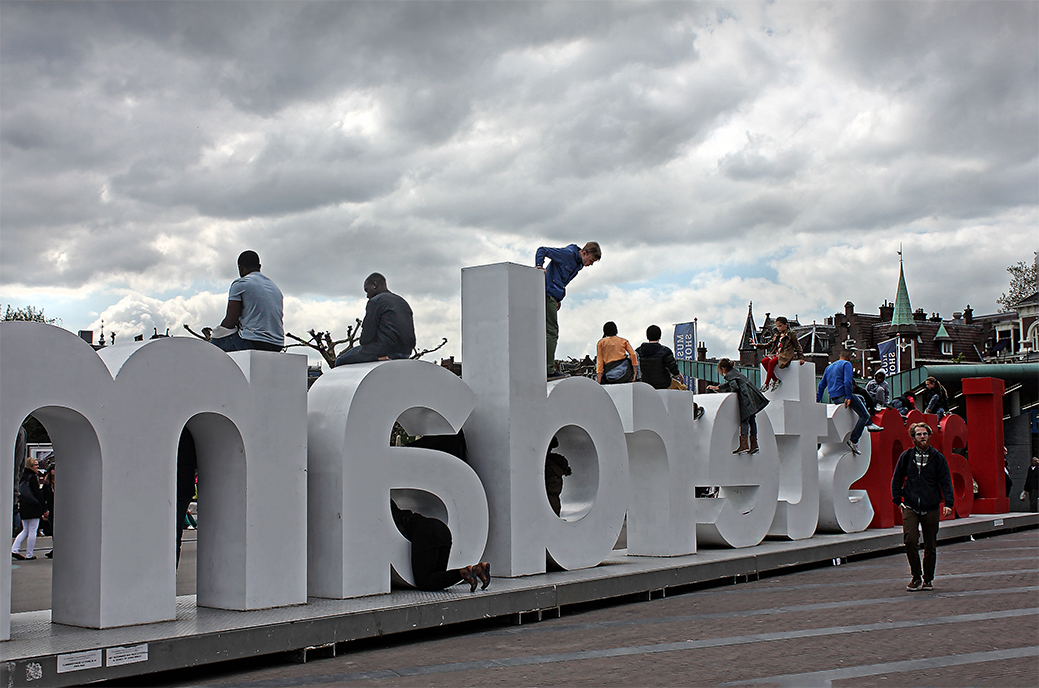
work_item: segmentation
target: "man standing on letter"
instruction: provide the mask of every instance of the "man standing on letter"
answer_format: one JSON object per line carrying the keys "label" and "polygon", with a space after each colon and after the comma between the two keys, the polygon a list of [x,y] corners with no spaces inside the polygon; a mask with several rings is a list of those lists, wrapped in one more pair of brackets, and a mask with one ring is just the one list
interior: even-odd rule
{"label": "man standing on letter", "polygon": [[[895,504],[900,506],[903,519],[903,536],[907,558],[911,569],[912,579],[907,587],[907,591],[932,590],[936,559],[936,538],[939,526],[939,506],[943,497],[945,502],[940,514],[947,516],[952,513],[954,497],[948,465],[943,455],[930,446],[931,428],[925,423],[915,423],[908,429],[916,446],[902,453],[896,465],[892,480],[892,497]],[[920,529],[923,533],[924,553],[922,571],[918,550]]]}
{"label": "man standing on letter", "polygon": [[[582,249],[574,243],[564,248],[541,247],[537,249],[535,262],[536,267],[546,272],[546,324],[547,370],[548,378],[553,379],[565,376],[555,371],[555,353],[558,340],[558,312],[561,302],[565,296],[565,288],[583,267],[589,266],[601,259],[601,250],[597,242],[588,242]],[[551,261],[546,269],[544,262],[547,257]]]}

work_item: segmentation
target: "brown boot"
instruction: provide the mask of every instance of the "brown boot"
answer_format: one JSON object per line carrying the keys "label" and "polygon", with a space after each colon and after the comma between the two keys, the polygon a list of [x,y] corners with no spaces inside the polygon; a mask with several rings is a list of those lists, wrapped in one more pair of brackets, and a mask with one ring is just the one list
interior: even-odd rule
{"label": "brown boot", "polygon": [[750,438],[749,450],[748,454],[754,454],[758,453],[759,449],[758,443],[758,439],[756,435],[751,435]]}
{"label": "brown boot", "polygon": [[740,443],[738,448],[731,453],[735,454],[741,454],[749,452],[748,436],[740,435]]}

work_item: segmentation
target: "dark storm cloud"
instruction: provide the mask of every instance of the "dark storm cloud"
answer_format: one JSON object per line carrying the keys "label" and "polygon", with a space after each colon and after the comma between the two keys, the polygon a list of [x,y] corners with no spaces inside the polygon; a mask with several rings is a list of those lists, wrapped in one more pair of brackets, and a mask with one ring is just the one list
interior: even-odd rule
{"label": "dark storm cloud", "polygon": [[[334,300],[360,301],[359,281],[374,269],[388,275],[395,290],[426,300],[444,318],[457,299],[460,266],[529,258],[534,247],[596,238],[608,256],[583,284],[601,296],[615,282],[656,285],[659,276],[744,260],[751,275],[697,285],[697,291],[735,304],[764,289],[813,302],[829,291],[824,280],[873,264],[908,231],[922,234],[921,247],[961,241],[986,227],[1009,240],[1032,240],[1039,197],[1039,4],[997,3],[369,2],[234,2],[1,3],[0,10],[0,289],[130,290],[120,313],[165,309],[163,318],[195,317],[220,304],[238,251],[253,247],[286,292],[310,300],[293,306],[313,320],[337,311]],[[777,244],[789,245],[785,286],[763,287],[757,271]],[[679,320],[690,294],[668,286],[638,296],[659,302],[655,317]],[[156,301],[155,296],[198,289],[207,291],[189,304]],[[999,252],[969,252],[1002,278]],[[948,270],[977,274],[952,262],[967,259],[951,249],[942,255]],[[813,270],[824,255],[833,272]]]}
{"label": "dark storm cloud", "polygon": [[841,20],[833,23],[836,35],[832,57],[857,81],[920,103],[917,137],[928,151],[986,155],[999,154],[1016,161],[1033,159],[1039,151],[1039,131],[1035,128],[1039,88],[1039,32],[1039,4],[1032,2],[996,2],[919,3],[849,3]]}

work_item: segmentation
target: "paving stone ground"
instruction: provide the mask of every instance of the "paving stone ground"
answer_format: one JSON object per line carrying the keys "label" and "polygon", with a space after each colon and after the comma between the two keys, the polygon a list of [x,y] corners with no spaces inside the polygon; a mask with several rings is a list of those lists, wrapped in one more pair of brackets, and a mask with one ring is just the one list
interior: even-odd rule
{"label": "paving stone ground", "polygon": [[339,645],[338,656],[289,665],[281,656],[133,679],[132,685],[177,686],[243,686],[259,688],[326,686],[667,686],[747,684],[781,686],[1039,686],[1039,531],[1031,530],[940,545],[934,592],[905,592],[909,576],[905,555],[895,554],[785,574],[739,584],[697,590],[644,602],[613,603],[564,609],[561,618],[509,627],[496,620]]}

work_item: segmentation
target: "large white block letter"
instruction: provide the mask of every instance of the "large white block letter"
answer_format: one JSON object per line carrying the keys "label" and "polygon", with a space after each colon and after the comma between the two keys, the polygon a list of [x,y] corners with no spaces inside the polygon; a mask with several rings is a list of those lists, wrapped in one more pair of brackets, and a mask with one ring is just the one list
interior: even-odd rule
{"label": "large white block letter", "polygon": [[[493,562],[496,574],[515,576],[545,572],[547,551],[561,567],[578,568],[597,565],[609,554],[622,526],[628,489],[627,456],[624,435],[616,408],[603,388],[588,379],[569,379],[552,383],[548,392],[545,379],[545,310],[544,273],[531,267],[507,263],[467,268],[462,270],[463,378],[481,401],[465,426],[471,461],[486,488],[490,514],[487,559]],[[553,434],[560,438],[560,451],[570,462],[574,473],[564,481],[561,518],[554,516],[546,495],[544,476],[545,456]]]}
{"label": "large white block letter", "polygon": [[[33,323],[0,324],[0,382],[5,394],[0,416],[0,443],[13,449],[17,427],[29,413],[45,423],[59,457],[55,515],[55,544],[61,553],[54,563],[52,619],[60,623],[101,628],[168,620],[175,617],[174,480],[178,440],[185,425],[194,434],[199,460],[201,517],[212,525],[198,532],[198,601],[199,605],[242,610],[304,603],[307,591],[300,581],[304,573],[306,493],[305,488],[306,359],[302,356],[251,351],[227,355],[210,344],[191,338],[172,338],[110,347],[97,354],[81,339],[59,328]],[[9,623],[9,577],[4,577],[3,628]]]}
{"label": "large white block letter", "polygon": [[487,501],[477,474],[462,461],[444,452],[410,447],[391,447],[388,440],[396,420],[412,435],[455,434],[474,408],[474,395],[462,381],[442,367],[425,362],[405,360],[343,366],[322,376],[309,392],[308,463],[309,506],[308,591],[314,597],[341,598],[390,592],[391,567],[404,582],[413,583],[409,544],[394,525],[390,509],[391,494],[397,489],[421,502],[424,515],[444,520],[452,532],[452,552],[448,565],[452,568],[477,562],[483,552],[487,536]]}
{"label": "large white block letter", "polygon": [[778,390],[765,394],[771,399],[765,410],[775,432],[780,464],[778,503],[773,523],[768,534],[795,540],[809,538],[815,533],[819,516],[819,459],[816,442],[826,436],[827,424],[824,406],[815,402],[816,386],[813,365],[793,362],[787,369],[775,369],[782,383]]}
{"label": "large white block letter", "polygon": [[701,464],[696,474],[706,476],[707,484],[720,488],[716,498],[697,499],[697,543],[735,547],[749,547],[759,544],[765,537],[773,521],[777,503],[779,483],[779,465],[777,449],[771,425],[766,414],[760,413],[756,417],[760,450],[758,454],[731,454],[738,445],[739,433],[739,411],[735,393],[698,396],[698,403],[705,408],[705,415],[699,422],[706,426],[694,436],[696,463]]}
{"label": "large white block letter", "polygon": [[871,459],[871,441],[868,433],[864,433],[859,444],[861,454],[854,455],[845,444],[858,420],[857,414],[841,405],[828,404],[826,408],[828,432],[819,449],[819,476],[820,498],[819,529],[830,532],[859,532],[868,527],[874,516],[874,511],[866,490],[853,490],[849,487],[866,473]]}
{"label": "large white block letter", "polygon": [[628,554],[646,556],[679,556],[695,553],[696,549],[693,446],[692,433],[702,425],[693,422],[693,401],[690,392],[674,390],[656,390],[644,383],[604,386],[617,407],[623,424],[628,452],[631,491],[628,508],[626,537]]}

